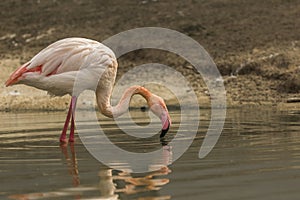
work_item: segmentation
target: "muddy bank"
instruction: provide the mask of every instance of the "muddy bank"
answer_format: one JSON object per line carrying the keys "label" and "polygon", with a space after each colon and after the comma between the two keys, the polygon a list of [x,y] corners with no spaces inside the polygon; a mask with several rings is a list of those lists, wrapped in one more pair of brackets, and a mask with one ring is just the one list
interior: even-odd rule
{"label": "muddy bank", "polygon": [[[29,0],[22,2],[5,0],[1,2],[0,59],[1,72],[0,77],[0,110],[4,111],[21,110],[62,110],[68,107],[69,97],[55,98],[48,97],[45,92],[24,86],[4,87],[5,80],[14,69],[29,59],[40,50],[58,39],[74,36],[86,37],[101,41],[119,32],[138,27],[151,26],[170,28],[181,32],[191,37],[200,43],[211,55],[223,77],[226,90],[228,106],[255,105],[265,105],[286,108],[297,108],[299,103],[287,103],[290,98],[299,98],[300,82],[299,72],[300,62],[300,19],[299,15],[300,1],[267,0],[262,2],[258,0],[246,1],[215,0],[206,2],[202,1],[139,1],[122,1],[118,0],[103,2],[94,0],[84,1],[79,0],[55,1],[43,1]],[[205,85],[200,75],[195,72],[189,63],[177,56],[155,51],[135,52],[119,59],[120,66],[118,74],[118,80],[126,72],[135,66],[144,63],[154,62],[166,64],[184,75],[197,95],[201,106],[209,106],[210,98]],[[171,93],[165,96],[168,104],[173,105],[178,103],[177,99]],[[164,94],[159,87],[153,87],[154,92]],[[136,103],[143,101],[137,98]]]}

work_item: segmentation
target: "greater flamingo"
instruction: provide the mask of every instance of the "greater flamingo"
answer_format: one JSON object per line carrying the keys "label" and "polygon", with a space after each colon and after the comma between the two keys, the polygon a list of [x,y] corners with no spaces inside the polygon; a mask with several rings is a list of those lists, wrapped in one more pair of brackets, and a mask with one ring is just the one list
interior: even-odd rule
{"label": "greater flamingo", "polygon": [[[51,94],[58,96],[62,96],[68,94],[72,96],[68,112],[60,138],[60,142],[67,143],[66,134],[70,120],[71,118],[71,125],[70,129],[69,142],[74,142],[74,133],[75,125],[74,121],[76,102],[80,93],[88,89],[92,90],[96,83],[98,83],[95,91],[97,103],[100,111],[103,115],[112,118],[118,117],[127,111],[131,97],[136,94],[139,94],[145,98],[150,109],[155,115],[159,117],[162,123],[162,128],[160,137],[164,137],[169,128],[171,121],[165,102],[162,98],[152,93],[142,86],[132,86],[127,89],[116,106],[110,105],[110,100],[117,71],[118,64],[113,51],[106,46],[96,41],[84,38],[67,38],[55,42],[42,50],[29,61],[23,65],[11,74],[5,85],[10,86],[16,84],[23,84],[47,91]],[[80,73],[79,90],[73,91],[74,81],[79,72]]]}

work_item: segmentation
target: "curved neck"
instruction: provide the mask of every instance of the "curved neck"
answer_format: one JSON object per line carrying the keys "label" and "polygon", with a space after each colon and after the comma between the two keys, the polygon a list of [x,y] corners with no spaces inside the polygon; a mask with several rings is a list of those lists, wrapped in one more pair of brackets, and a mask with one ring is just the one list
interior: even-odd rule
{"label": "curved neck", "polygon": [[110,103],[111,93],[113,91],[101,90],[102,89],[96,90],[97,103],[101,113],[106,116],[111,118],[115,118],[118,117],[123,114],[128,110],[129,104],[132,96],[136,94],[139,94],[145,98],[148,104],[151,96],[151,93],[145,88],[141,86],[131,86],[124,92],[119,102],[116,106],[112,106]]}

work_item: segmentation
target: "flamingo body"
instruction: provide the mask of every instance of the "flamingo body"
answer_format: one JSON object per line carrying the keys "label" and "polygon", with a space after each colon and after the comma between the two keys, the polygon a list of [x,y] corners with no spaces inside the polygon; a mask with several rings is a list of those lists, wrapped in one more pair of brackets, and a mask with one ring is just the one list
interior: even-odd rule
{"label": "flamingo body", "polygon": [[[113,67],[113,74],[110,81],[115,78],[117,70],[116,59],[114,53],[106,46],[96,41],[83,38],[67,38],[58,41],[50,45],[41,51],[30,60],[13,73],[6,83],[7,86],[14,83],[27,85],[35,87],[39,89],[45,90],[54,95],[61,96],[68,94],[72,95],[74,82],[78,71],[82,73],[80,82],[79,84],[86,89],[94,89],[90,87],[100,78],[96,75],[101,75],[109,65]],[[26,72],[26,76],[22,77],[25,74]]]}
{"label": "flamingo body", "polygon": [[[52,95],[61,96],[68,94],[72,96],[68,114],[65,123],[60,139],[61,142],[66,142],[66,134],[69,122],[71,118],[71,124],[69,141],[73,143],[75,125],[74,120],[77,97],[85,90],[93,90],[96,92],[97,102],[101,113],[109,117],[118,117],[127,111],[131,97],[136,94],[140,94],[146,99],[151,111],[161,119],[162,123],[162,127],[161,138],[165,135],[169,128],[171,121],[167,108],[162,98],[152,93],[145,88],[140,86],[133,86],[128,88],[124,93],[119,103],[115,106],[110,106],[110,100],[118,66],[115,55],[111,49],[96,41],[84,38],[66,38],[53,43],[41,51],[29,61],[13,72],[5,84],[9,86],[16,84],[23,84],[47,91]],[[76,90],[73,89],[76,78]],[[97,84],[95,89],[95,82]]]}

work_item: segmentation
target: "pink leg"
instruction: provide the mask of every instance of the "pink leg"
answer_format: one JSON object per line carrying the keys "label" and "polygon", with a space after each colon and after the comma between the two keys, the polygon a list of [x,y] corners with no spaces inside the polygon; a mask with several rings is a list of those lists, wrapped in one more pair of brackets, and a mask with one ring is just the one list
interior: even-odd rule
{"label": "pink leg", "polygon": [[75,141],[74,138],[75,124],[74,120],[75,116],[75,110],[77,99],[76,95],[75,97],[74,95],[72,98],[72,114],[71,125],[70,129],[69,142],[73,142]]}
{"label": "pink leg", "polygon": [[69,142],[74,142],[74,133],[75,129],[74,120],[74,116],[72,115],[71,123],[70,132],[69,138]]}
{"label": "pink leg", "polygon": [[71,98],[71,101],[67,116],[65,122],[64,127],[61,134],[60,138],[60,142],[62,143],[66,143],[67,142],[66,138],[66,134],[68,127],[69,122],[71,117],[72,105],[73,98],[72,100]]}

